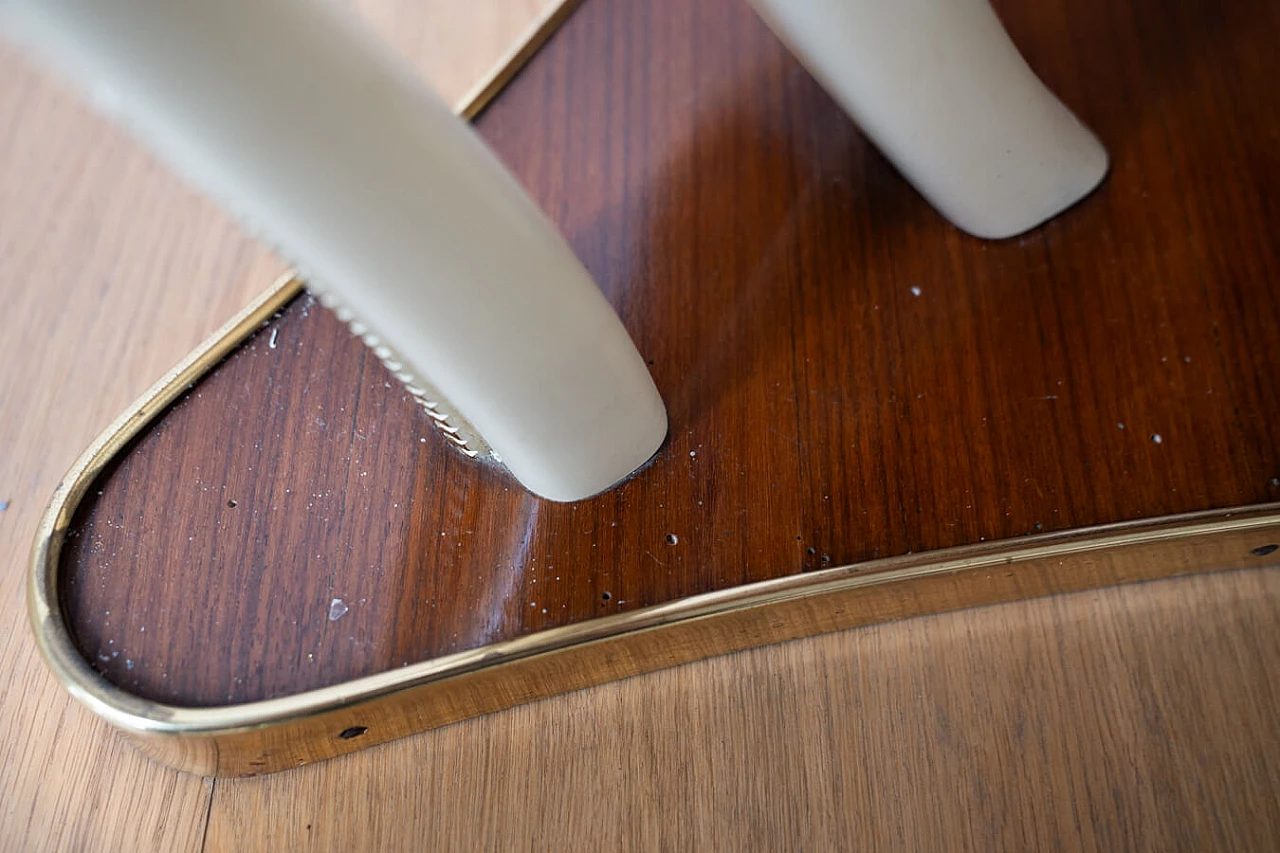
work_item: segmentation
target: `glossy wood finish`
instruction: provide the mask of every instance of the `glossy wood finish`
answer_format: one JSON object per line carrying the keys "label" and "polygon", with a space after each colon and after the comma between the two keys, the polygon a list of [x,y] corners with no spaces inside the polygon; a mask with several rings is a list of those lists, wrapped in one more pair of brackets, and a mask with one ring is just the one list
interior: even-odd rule
{"label": "glossy wood finish", "polygon": [[1099,194],[1023,239],[989,244],[955,232],[908,189],[742,4],[589,0],[479,121],[480,129],[564,231],[627,323],[671,408],[672,436],[655,462],[632,481],[592,501],[556,506],[525,495],[501,469],[473,464],[449,449],[370,354],[305,296],[216,371],[132,450],[85,505],[67,549],[65,604],[83,650],[109,680],[145,697],[180,704],[221,704],[289,694],[505,638],[806,569],[1049,530],[1280,498],[1278,231],[1280,106],[1269,94],[1280,78],[1280,11],[1261,1],[1219,10],[1215,4],[1000,4],[1006,23],[1033,65],[1110,146],[1114,170]]}

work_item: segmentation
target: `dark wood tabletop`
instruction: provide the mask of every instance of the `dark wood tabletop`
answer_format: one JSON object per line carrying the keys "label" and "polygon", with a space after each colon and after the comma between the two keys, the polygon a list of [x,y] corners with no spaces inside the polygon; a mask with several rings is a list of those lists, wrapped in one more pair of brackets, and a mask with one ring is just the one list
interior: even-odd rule
{"label": "dark wood tabletop", "polygon": [[304,294],[203,381],[134,446],[80,511],[66,554],[64,602],[84,655],[111,681],[147,698],[193,706],[278,697],[537,631],[760,580],[882,557],[1098,524],[1280,499],[1280,98],[1280,8],[1272,3],[999,3],[1001,15],[1032,65],[1108,146],[1113,166],[1102,188],[1060,217],[1020,237],[992,243],[965,235],[937,215],[884,160],[742,2],[588,0],[477,121],[478,128],[562,230],[624,319],[670,408],[671,435],[651,465],[612,492],[569,505],[529,496],[502,468],[458,455],[375,357],[328,311]]}

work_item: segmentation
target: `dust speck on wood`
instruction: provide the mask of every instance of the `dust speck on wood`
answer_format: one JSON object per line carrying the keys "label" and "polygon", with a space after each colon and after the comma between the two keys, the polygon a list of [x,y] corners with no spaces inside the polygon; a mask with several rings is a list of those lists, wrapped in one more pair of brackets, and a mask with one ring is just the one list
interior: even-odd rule
{"label": "dust speck on wood", "polygon": [[329,621],[336,621],[348,612],[349,608],[341,597],[332,599],[329,607],[328,616]]}

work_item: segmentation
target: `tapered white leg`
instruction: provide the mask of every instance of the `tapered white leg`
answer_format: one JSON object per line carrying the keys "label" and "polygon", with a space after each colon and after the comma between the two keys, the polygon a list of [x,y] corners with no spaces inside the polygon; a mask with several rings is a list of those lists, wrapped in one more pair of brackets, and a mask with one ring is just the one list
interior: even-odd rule
{"label": "tapered white leg", "polygon": [[0,21],[62,65],[172,165],[281,250],[311,282],[331,293],[405,363],[406,371],[433,384],[531,491],[555,500],[574,500],[605,490],[649,459],[666,436],[666,411],[643,362],[614,312],[558,233],[479,138],[385,48],[367,36],[327,1],[318,0],[0,0]]}
{"label": "tapered white leg", "polygon": [[1094,135],[1040,82],[1013,45],[987,0],[753,0],[763,17],[884,154],[941,213],[963,230],[988,239],[1012,236],[1040,224],[1087,195],[1106,176],[1107,154]]}

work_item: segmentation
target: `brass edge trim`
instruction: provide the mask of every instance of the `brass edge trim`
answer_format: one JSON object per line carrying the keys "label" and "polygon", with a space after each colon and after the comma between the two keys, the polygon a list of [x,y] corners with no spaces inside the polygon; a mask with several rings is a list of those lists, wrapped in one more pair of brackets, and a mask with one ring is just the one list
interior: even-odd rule
{"label": "brass edge trim", "polygon": [[559,0],[550,5],[519,37],[508,52],[501,57],[491,70],[456,103],[455,110],[460,116],[469,121],[475,119],[508,84],[579,6],[582,0]]}
{"label": "brass edge trim", "polygon": [[[1201,572],[1277,566],[1258,546],[1280,539],[1280,505],[1272,504],[1239,511],[1212,511],[1150,522],[1137,522],[891,559],[757,584],[548,631],[279,700],[217,709],[188,709],[150,704],[151,711],[178,711],[180,716],[145,731],[127,730],[141,749],[164,763],[208,775],[258,775],[329,758],[464,719],[597,684],[742,649],[852,627],[1006,601]],[[342,738],[349,728],[367,736],[356,742]],[[222,727],[203,727],[212,720]]]}

